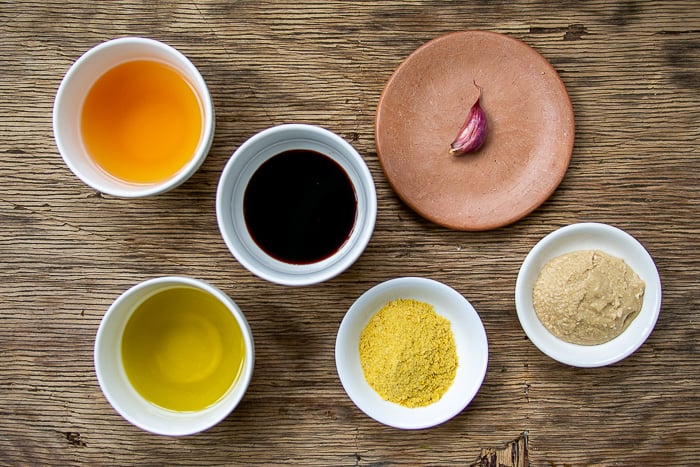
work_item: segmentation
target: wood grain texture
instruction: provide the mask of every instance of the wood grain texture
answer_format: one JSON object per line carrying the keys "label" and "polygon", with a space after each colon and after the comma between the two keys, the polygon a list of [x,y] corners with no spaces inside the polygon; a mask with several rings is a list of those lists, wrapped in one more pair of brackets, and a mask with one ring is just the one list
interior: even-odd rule
{"label": "wood grain texture", "polygon": [[[484,449],[500,447],[527,432],[527,454],[532,465],[692,465],[700,455],[699,255],[700,211],[700,4],[696,1],[547,2],[541,1],[274,1],[0,1],[0,227],[0,464],[149,464],[470,465]],[[571,165],[562,184],[547,202],[520,222],[494,231],[473,233],[451,231],[426,222],[399,201],[383,176],[374,148],[373,121],[378,97],[394,69],[417,47],[436,36],[461,29],[485,29],[514,36],[535,48],[554,65],[567,87],[576,115],[576,140]],[[267,126],[290,122],[319,123],[348,139],[364,157],[376,181],[379,204],[376,231],[364,255],[345,274],[316,287],[288,288],[267,283],[246,272],[227,251],[216,226],[214,199],[218,177],[229,156],[248,137]],[[72,61],[98,42],[126,35],[147,36],[167,42],[185,53],[201,71],[213,95],[217,116],[216,136],[208,159],[191,180],[172,192],[151,199],[125,200],[98,194],[76,179],[62,162],[52,138],[51,112],[56,89]],[[174,439],[147,434],[128,424],[110,407],[99,390],[92,364],[93,339],[104,311],[122,291],[145,278],[182,273],[212,282],[230,295],[244,310],[255,335],[257,360],[252,385],[238,409],[216,427],[199,435]],[[479,312],[489,337],[489,372],[475,401],[455,419],[429,430],[401,431],[379,425],[360,412],[346,396],[336,374],[333,351],[337,327],[351,302],[370,286],[392,277],[418,275],[444,281],[465,295]],[[663,286],[663,309],[655,331],[637,352],[619,364],[597,369],[567,368],[542,355],[526,338],[516,318],[513,294],[518,267],[531,247],[544,235],[561,226],[580,221],[606,222],[624,229],[640,240],[656,260]]]}

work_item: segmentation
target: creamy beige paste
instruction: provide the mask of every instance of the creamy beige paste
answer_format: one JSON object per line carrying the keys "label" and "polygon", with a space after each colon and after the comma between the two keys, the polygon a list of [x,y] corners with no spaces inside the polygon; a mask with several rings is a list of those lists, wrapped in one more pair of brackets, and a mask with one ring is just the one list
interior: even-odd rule
{"label": "creamy beige paste", "polygon": [[597,345],[608,341],[621,334],[640,312],[646,283],[621,259],[597,250],[580,250],[554,258],[543,267],[535,283],[533,293],[533,302],[536,314],[542,323],[552,334],[568,342],[586,345]]}

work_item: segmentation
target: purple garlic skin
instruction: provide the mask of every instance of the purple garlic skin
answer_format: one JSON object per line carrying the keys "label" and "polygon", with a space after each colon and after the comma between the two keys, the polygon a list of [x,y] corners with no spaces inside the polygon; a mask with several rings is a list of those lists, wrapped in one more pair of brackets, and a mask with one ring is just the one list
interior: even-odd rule
{"label": "purple garlic skin", "polygon": [[475,151],[481,147],[486,139],[488,129],[488,125],[486,115],[480,103],[482,88],[474,83],[479,89],[479,96],[471,108],[463,125],[459,131],[457,136],[450,146],[450,154],[457,156]]}

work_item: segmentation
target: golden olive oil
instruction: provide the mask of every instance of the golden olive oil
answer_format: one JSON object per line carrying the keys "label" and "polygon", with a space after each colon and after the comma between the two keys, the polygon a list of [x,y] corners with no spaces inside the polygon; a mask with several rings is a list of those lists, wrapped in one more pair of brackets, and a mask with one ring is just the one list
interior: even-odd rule
{"label": "golden olive oil", "polygon": [[145,60],[135,60],[118,65],[102,75],[90,89],[83,105],[81,117],[81,132],[86,149],[94,161],[105,171],[115,177],[128,182],[147,183],[163,181],[174,175],[193,158],[201,137],[203,125],[203,114],[199,98],[190,83],[177,71],[162,63]]}
{"label": "golden olive oil", "polygon": [[195,411],[203,409],[217,402],[235,382],[241,371],[246,354],[246,350],[241,328],[230,310],[214,296],[197,288],[178,286],[158,292],[141,303],[129,319],[123,332],[121,353],[124,369],[132,385],[143,398],[158,406],[175,411]]}

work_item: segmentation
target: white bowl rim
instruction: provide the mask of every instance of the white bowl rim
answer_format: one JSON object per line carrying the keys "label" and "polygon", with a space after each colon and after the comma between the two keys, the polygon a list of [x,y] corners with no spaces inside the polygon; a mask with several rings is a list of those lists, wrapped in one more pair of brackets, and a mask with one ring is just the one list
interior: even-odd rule
{"label": "white bowl rim", "polygon": [[[410,276],[391,279],[377,284],[366,291],[351,305],[344,317],[338,330],[335,349],[336,367],[340,381],[348,396],[359,409],[377,422],[396,428],[412,430],[430,428],[452,419],[464,410],[475,398],[485,378],[488,365],[488,344],[486,332],[478,313],[464,296],[448,285],[429,278]],[[451,321],[459,356],[458,373],[453,384],[439,401],[425,407],[409,408],[383,400],[366,381],[359,366],[359,349],[348,354],[348,345],[357,345],[359,334],[371,317],[388,301],[397,298],[413,298],[431,303],[438,314],[445,315],[440,303],[426,299],[425,295],[439,296],[452,304],[459,303],[460,309],[454,308],[451,316],[447,317]],[[469,345],[470,356],[477,355],[471,359],[463,359]],[[458,323],[456,317],[462,318]]]}
{"label": "white bowl rim", "polygon": [[[662,291],[660,277],[653,259],[641,243],[631,235],[618,227],[602,223],[592,222],[583,222],[565,226],[551,232],[544,237],[530,250],[522,264],[517,277],[515,291],[515,300],[516,310],[521,326],[532,343],[542,352],[553,359],[567,365],[578,367],[599,367],[609,365],[620,361],[634,353],[646,340],[654,329],[661,309]],[[572,251],[597,249],[622,259],[644,280],[646,285],[641,312],[623,333],[610,341],[599,345],[579,345],[566,342],[551,334],[542,324],[537,317],[532,306],[532,286],[543,265],[555,257]]]}

